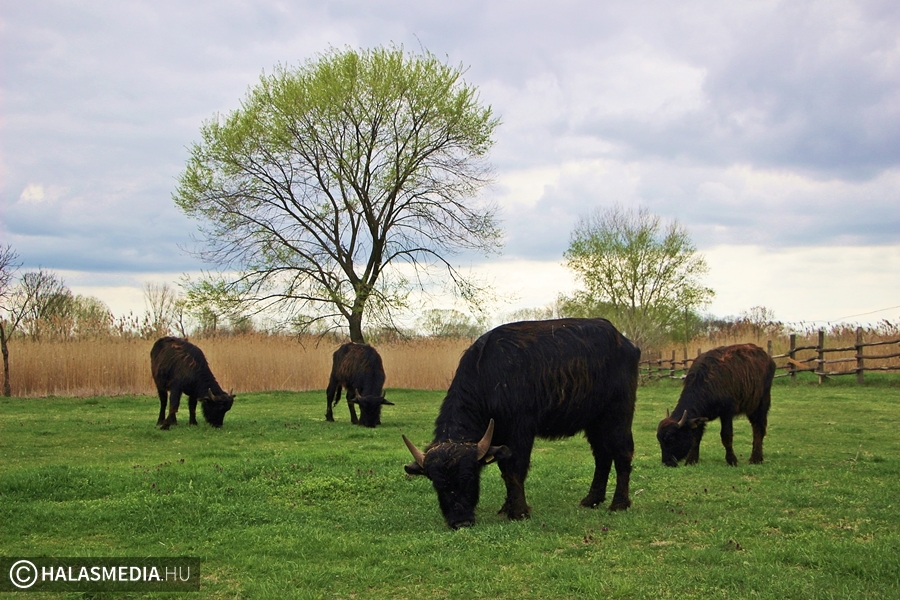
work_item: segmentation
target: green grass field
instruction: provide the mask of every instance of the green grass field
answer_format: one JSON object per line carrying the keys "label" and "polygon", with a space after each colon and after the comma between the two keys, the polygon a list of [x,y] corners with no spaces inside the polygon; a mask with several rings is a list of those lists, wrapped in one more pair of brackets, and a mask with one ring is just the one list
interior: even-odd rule
{"label": "green grass field", "polygon": [[[716,421],[709,426],[697,467],[663,468],[655,436],[656,423],[677,400],[679,385],[670,381],[640,388],[634,429],[636,448],[632,486],[633,509],[617,513],[579,508],[594,467],[584,438],[537,442],[526,490],[534,513],[529,521],[509,522],[497,515],[505,493],[496,465],[485,468],[476,527],[457,531],[446,529],[429,481],[405,476],[402,466],[411,460],[399,434],[404,433],[421,447],[427,444],[443,393],[389,389],[381,428],[370,430],[350,425],[345,403],[336,412],[337,423],[324,422],[325,392],[240,395],[222,430],[188,426],[184,401],[178,426],[165,433],[155,427],[159,401],[152,397],[0,399],[0,556],[201,556],[203,577],[198,598],[484,598],[499,599],[604,598],[900,598],[900,388],[889,378],[868,385],[776,383],[764,464],[749,466],[750,428],[744,417],[735,422],[735,448],[742,463],[736,468],[726,466]],[[63,597],[141,597],[134,595],[59,594]],[[55,595],[22,593],[30,599]]]}

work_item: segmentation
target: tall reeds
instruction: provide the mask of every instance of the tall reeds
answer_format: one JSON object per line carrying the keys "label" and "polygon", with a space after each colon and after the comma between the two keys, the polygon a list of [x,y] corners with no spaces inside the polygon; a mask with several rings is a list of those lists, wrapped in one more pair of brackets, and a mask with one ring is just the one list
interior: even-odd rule
{"label": "tall reeds", "polygon": [[[59,341],[34,341],[19,337],[10,344],[10,377],[13,396],[21,397],[153,394],[155,390],[151,377],[149,353],[154,340],[118,338]],[[226,390],[233,389],[235,393],[274,390],[302,391],[326,388],[330,374],[333,352],[340,343],[329,339],[257,334],[192,339],[203,351],[217,380]],[[467,339],[434,339],[427,338],[380,344],[376,346],[383,359],[388,387],[439,390],[448,387],[462,352],[472,343]]]}
{"label": "tall reeds", "polygon": [[[20,336],[10,343],[10,376],[13,395],[19,397],[155,394],[150,371],[149,353],[154,340],[112,336],[92,339],[34,341]],[[341,343],[335,339],[251,333],[191,339],[203,350],[220,385],[237,393],[277,390],[305,391],[326,388],[330,374],[333,352]],[[473,340],[465,338],[416,338],[409,340],[392,340],[373,344],[382,356],[386,373],[386,386],[391,388],[445,390],[450,384],[460,357]],[[816,345],[817,329],[791,330],[778,323],[763,327],[755,326],[730,327],[696,338],[687,344],[674,344],[658,349],[642,349],[642,360],[671,359],[674,351],[676,360],[696,357],[697,353],[722,345],[751,342],[766,348],[771,340],[773,354],[784,354],[788,350],[790,332],[797,333],[797,346]],[[856,327],[836,326],[826,331],[827,347],[852,346],[856,338]],[[900,331],[890,323],[864,330],[864,341],[873,342],[900,338]],[[833,359],[853,356],[853,351],[828,356]],[[900,359],[892,359],[884,364],[900,364]]]}

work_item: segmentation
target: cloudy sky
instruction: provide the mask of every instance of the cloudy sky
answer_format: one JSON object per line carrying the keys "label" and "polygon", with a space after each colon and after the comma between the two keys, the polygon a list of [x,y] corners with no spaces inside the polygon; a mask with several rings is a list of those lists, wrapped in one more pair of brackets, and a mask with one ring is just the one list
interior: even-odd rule
{"label": "cloudy sky", "polygon": [[501,204],[507,237],[504,255],[466,266],[490,279],[509,301],[497,311],[542,306],[576,285],[561,261],[577,218],[600,206],[641,206],[684,225],[711,268],[705,282],[718,294],[708,312],[727,317],[761,304],[787,322],[900,320],[900,4],[896,0],[845,2],[822,0],[784,2],[496,1],[244,1],[60,2],[5,2],[0,10],[0,243],[13,245],[27,269],[41,267],[59,273],[75,292],[99,296],[118,314],[143,311],[141,287],[145,282],[176,282],[181,274],[205,267],[184,251],[197,227],[176,208],[170,196],[204,119],[236,109],[249,87],[276,64],[296,65],[331,47],[364,48],[394,43],[414,52],[422,48],[467,69],[466,76],[502,120],[491,156],[497,182],[484,193]]}

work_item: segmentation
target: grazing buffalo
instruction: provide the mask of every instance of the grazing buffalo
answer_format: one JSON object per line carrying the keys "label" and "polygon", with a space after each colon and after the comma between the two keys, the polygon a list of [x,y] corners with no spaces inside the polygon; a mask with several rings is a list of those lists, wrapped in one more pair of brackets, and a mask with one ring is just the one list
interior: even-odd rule
{"label": "grazing buffalo", "polygon": [[[189,399],[189,425],[197,425],[196,414],[197,401],[201,403],[203,416],[207,423],[217,428],[222,426],[225,414],[231,409],[235,397],[230,393],[225,393],[215,379],[201,350],[196,346],[183,339],[171,337],[163,337],[156,341],[151,351],[151,370],[160,400],[160,411],[157,424],[165,431],[177,423],[176,414],[178,410],[182,393],[187,394]],[[169,415],[165,415],[167,400],[167,389],[169,393]]]}
{"label": "grazing buffalo", "polygon": [[[383,389],[385,375],[381,357],[374,348],[368,345],[349,342],[339,347],[333,354],[333,366],[327,390],[327,399],[326,420],[334,422],[333,407],[340,402],[342,388],[346,388],[348,405],[352,423],[368,427],[375,427],[381,423],[380,417],[382,405],[394,405],[383,397]],[[354,405],[360,405],[360,416],[358,420]]]}
{"label": "grazing buffalo", "polygon": [[481,468],[496,460],[507,489],[506,498],[500,512],[515,520],[529,517],[531,509],[526,502],[524,487],[535,437],[557,439],[585,431],[595,462],[592,485],[580,505],[593,508],[605,500],[607,483],[613,461],[616,469],[616,487],[610,506],[611,511],[630,507],[629,484],[634,445],[631,428],[635,407],[640,350],[604,319],[562,319],[504,324],[481,336],[463,355],[435,422],[434,441],[422,452],[403,435],[403,440],[416,461],[405,466],[407,474],[428,476],[434,486],[444,518],[451,529],[473,525],[479,496]]}
{"label": "grazing buffalo", "polygon": [[752,344],[743,344],[716,348],[699,356],[688,371],[678,403],[672,413],[659,423],[657,434],[661,449],[663,464],[674,467],[685,457],[685,465],[698,463],[700,445],[706,422],[717,418],[721,419],[721,441],[726,450],[726,462],[734,467],[738,462],[733,449],[733,416],[745,414],[752,425],[753,443],[750,464],[763,463],[763,439],[766,433],[767,417],[771,402],[770,393],[776,366],[774,362],[762,348]]}

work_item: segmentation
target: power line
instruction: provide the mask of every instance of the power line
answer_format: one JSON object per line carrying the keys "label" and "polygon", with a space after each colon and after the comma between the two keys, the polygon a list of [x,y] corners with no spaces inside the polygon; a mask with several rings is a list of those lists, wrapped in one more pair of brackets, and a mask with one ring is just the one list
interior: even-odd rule
{"label": "power line", "polygon": [[865,316],[877,313],[900,308],[900,305],[890,307],[864,313],[856,314],[842,317],[835,319],[829,320],[813,321],[816,322],[826,322],[828,323],[863,316]]}

